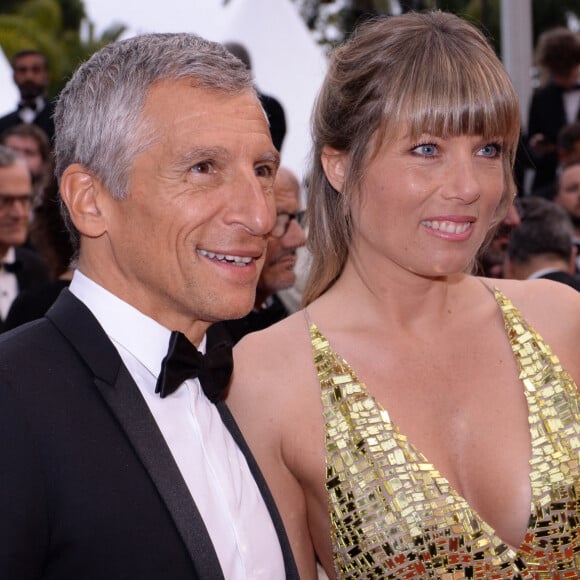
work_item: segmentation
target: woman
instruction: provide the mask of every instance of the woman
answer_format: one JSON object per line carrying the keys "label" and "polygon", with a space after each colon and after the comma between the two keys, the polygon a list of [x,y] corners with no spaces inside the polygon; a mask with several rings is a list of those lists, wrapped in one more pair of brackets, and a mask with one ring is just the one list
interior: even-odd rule
{"label": "woman", "polygon": [[304,296],[306,308],[265,331],[248,336],[236,349],[235,374],[229,402],[267,478],[284,519],[303,578],[315,578],[315,553],[330,578],[535,578],[572,577],[579,566],[580,401],[574,379],[580,379],[580,298],[569,287],[546,281],[523,282],[477,278],[468,273],[485,238],[506,213],[516,192],[511,172],[520,129],[517,97],[505,71],[480,32],[457,16],[436,12],[393,17],[366,24],[334,54],[313,115],[314,144],[309,185],[309,242],[313,257],[312,274]]}

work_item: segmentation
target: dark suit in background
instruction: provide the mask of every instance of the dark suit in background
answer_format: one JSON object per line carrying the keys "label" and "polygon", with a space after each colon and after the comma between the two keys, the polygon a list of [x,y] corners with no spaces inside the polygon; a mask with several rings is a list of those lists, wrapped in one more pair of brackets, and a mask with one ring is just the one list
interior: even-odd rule
{"label": "dark suit in background", "polygon": [[[47,266],[42,257],[36,252],[27,248],[21,247],[15,247],[15,258],[14,273],[16,277],[18,286],[18,294],[23,292],[34,291],[49,282],[49,274]],[[0,319],[0,332],[5,330],[5,321]],[[7,318],[11,312],[9,311]]]}
{"label": "dark suit in background", "polygon": [[[553,81],[546,85],[537,89],[533,94],[530,106],[528,122],[528,134],[532,136],[540,133],[544,135],[547,142],[556,146],[558,133],[567,123],[563,100],[563,89]],[[532,162],[535,170],[535,174],[532,186],[532,193],[553,184],[558,166],[558,155],[556,150],[541,157],[532,154]],[[577,121],[580,117],[580,109],[577,115]]]}
{"label": "dark suit in background", "polygon": [[580,291],[580,278],[576,275],[577,276],[572,275],[567,272],[563,271],[555,271],[549,272],[538,277],[547,279],[552,280],[566,284],[579,291]]}
{"label": "dark suit in background", "polygon": [[47,266],[45,261],[36,251],[23,247],[16,247],[15,250],[16,264],[17,264],[15,273],[18,281],[19,292],[35,288],[49,281],[49,275]]}
{"label": "dark suit in background", "polygon": [[[53,142],[55,129],[53,116],[54,114],[55,102],[52,100],[44,98],[44,108],[37,113],[32,123],[41,128],[46,134],[48,136],[51,143]],[[0,118],[0,134],[5,130],[13,126],[18,125],[24,122],[19,113],[18,109]]]}

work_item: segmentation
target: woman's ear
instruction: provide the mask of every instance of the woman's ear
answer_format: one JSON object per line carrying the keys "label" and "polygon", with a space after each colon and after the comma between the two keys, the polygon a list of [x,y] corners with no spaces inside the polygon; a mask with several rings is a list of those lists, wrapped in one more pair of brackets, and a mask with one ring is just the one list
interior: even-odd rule
{"label": "woman's ear", "polygon": [[64,172],[60,182],[60,194],[68,210],[72,221],[81,234],[93,238],[101,236],[106,230],[106,226],[101,209],[100,203],[104,195],[109,195],[102,187],[99,181],[85,168],[79,164],[71,164]]}
{"label": "woman's ear", "polygon": [[324,146],[321,155],[321,162],[326,176],[330,183],[337,192],[342,192],[346,175],[346,171],[347,153],[340,151],[328,146]]}

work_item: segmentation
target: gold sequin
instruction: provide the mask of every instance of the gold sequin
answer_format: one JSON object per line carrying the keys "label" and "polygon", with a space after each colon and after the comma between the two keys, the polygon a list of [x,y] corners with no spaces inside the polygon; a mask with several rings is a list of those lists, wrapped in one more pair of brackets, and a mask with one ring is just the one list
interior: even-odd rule
{"label": "gold sequin", "polygon": [[580,578],[580,400],[577,387],[551,350],[506,297],[496,289],[495,297],[501,309],[528,403],[532,450],[531,460],[532,510],[524,540],[517,552],[505,545],[438,472],[407,440],[390,420],[388,412],[379,406],[356,376],[354,370],[335,351],[313,323],[310,330],[315,363],[321,387],[326,427],[327,487],[335,568],[338,577],[403,580],[435,579],[528,580],[564,580]]}

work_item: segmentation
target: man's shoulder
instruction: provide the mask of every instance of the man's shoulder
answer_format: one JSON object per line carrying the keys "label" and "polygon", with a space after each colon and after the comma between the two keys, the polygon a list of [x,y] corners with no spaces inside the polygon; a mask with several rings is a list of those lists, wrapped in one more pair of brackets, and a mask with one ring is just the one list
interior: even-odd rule
{"label": "man's shoulder", "polygon": [[16,110],[8,113],[0,117],[0,133],[6,129],[14,125],[22,122],[19,117]]}
{"label": "man's shoulder", "polygon": [[21,269],[20,274],[17,273],[19,281],[19,287],[21,291],[27,288],[36,287],[48,283],[50,279],[49,269],[45,259],[36,251],[25,247],[15,247],[15,255],[16,261],[21,264]]}
{"label": "man's shoulder", "polygon": [[58,333],[55,327],[49,320],[42,318],[22,325],[18,327],[0,334],[0,371],[8,366],[21,365],[25,362],[27,366],[38,363],[43,358],[43,354],[47,354],[45,358],[50,359],[52,354],[53,364],[58,364],[55,357],[57,351]]}
{"label": "man's shoulder", "polygon": [[561,102],[562,90],[554,83],[550,82],[550,83],[537,87],[533,92],[532,98],[537,102],[552,101],[557,102]]}
{"label": "man's shoulder", "polygon": [[21,260],[31,264],[39,264],[45,265],[45,261],[43,257],[35,250],[28,248],[24,246],[16,246],[15,249],[15,255],[17,260]]}

